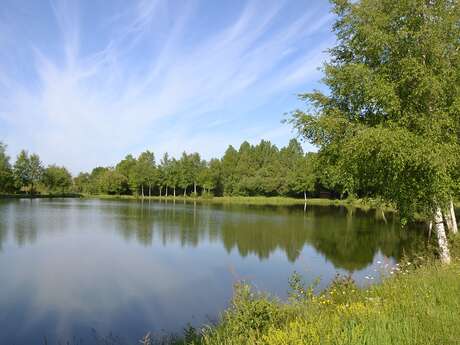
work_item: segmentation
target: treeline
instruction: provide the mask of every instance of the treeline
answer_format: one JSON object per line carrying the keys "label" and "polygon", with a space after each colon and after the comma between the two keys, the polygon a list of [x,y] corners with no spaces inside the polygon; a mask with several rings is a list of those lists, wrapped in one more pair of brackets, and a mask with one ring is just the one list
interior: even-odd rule
{"label": "treeline", "polygon": [[14,164],[10,164],[10,158],[6,152],[6,145],[0,142],[0,193],[18,193],[22,192],[32,194],[43,191],[50,192],[56,192],[60,193],[71,192],[73,189],[73,182],[72,177],[68,170],[64,167],[60,167],[55,165],[50,165],[45,168],[37,154],[30,154],[24,150],[19,153]]}
{"label": "treeline", "polygon": [[157,163],[153,152],[147,151],[141,153],[137,158],[129,154],[114,167],[96,167],[89,173],[80,173],[74,180],[75,192],[94,194],[108,194],[149,196],[208,195],[220,196],[225,195],[238,196],[273,195],[303,195],[314,192],[317,180],[315,165],[315,154],[304,152],[299,142],[293,138],[287,146],[280,149],[265,139],[255,146],[245,142],[237,150],[230,145],[221,159],[214,158],[208,161],[201,158],[199,153],[183,153],[180,158],[172,157],[166,153]]}
{"label": "treeline", "polygon": [[297,139],[292,139],[287,146],[279,149],[269,141],[263,140],[256,146],[244,141],[238,150],[230,145],[221,159],[203,160],[199,153],[184,153],[177,159],[166,153],[157,163],[154,153],[150,151],[143,152],[137,157],[128,155],[113,167],[96,167],[90,173],[82,172],[73,179],[67,168],[51,165],[45,168],[37,154],[30,154],[22,150],[12,165],[6,151],[6,145],[0,143],[0,193],[73,192],[91,194],[158,196],[198,195],[205,196],[254,196],[258,195],[271,196],[305,196],[315,194],[320,188],[320,182],[315,153],[305,153]]}

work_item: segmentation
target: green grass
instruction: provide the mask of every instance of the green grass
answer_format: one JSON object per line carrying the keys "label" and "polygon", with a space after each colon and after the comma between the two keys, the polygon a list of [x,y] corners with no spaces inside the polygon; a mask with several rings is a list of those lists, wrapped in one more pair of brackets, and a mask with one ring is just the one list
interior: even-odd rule
{"label": "green grass", "polygon": [[[236,287],[234,296],[229,308],[224,312],[218,324],[199,332],[189,329],[180,344],[220,345],[224,344],[279,345],[294,344],[355,345],[419,345],[460,344],[460,261],[457,256],[449,266],[443,266],[434,260],[426,260],[421,264],[408,261],[400,266],[389,278],[385,278],[382,283],[361,290],[349,279],[339,278],[325,291],[317,296],[312,293],[312,289],[303,285],[298,275],[291,280],[292,293],[289,302],[281,301],[261,293],[253,291],[249,285],[240,285]],[[458,254],[459,239],[454,245]]]}

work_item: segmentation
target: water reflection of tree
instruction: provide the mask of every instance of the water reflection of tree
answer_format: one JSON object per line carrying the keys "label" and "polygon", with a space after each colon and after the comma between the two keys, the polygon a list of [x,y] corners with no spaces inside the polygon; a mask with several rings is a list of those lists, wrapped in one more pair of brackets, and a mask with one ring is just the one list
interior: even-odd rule
{"label": "water reflection of tree", "polygon": [[6,224],[5,226],[0,218],[0,251],[1,251],[3,247],[3,243],[6,241],[7,235],[7,229]]}
{"label": "water reflection of tree", "polygon": [[417,232],[404,230],[400,228],[399,224],[393,216],[388,224],[381,220],[376,219],[370,211],[366,213],[359,210],[347,210],[347,215],[334,217],[320,209],[315,209],[314,224],[314,231],[309,232],[310,234],[308,242],[320,252],[337,267],[343,268],[350,271],[358,270],[365,267],[371,263],[376,252],[379,251],[386,256],[398,259],[402,256],[404,250],[411,250],[412,245],[416,245],[420,236]]}
{"label": "water reflection of tree", "polygon": [[[156,240],[164,246],[171,243],[195,247],[202,241],[221,242],[228,252],[235,250],[243,257],[252,254],[262,260],[266,259],[277,250],[283,251],[291,263],[298,259],[305,245],[309,245],[327,258],[335,267],[353,271],[363,268],[371,263],[376,253],[380,251],[384,255],[399,259],[405,251],[411,252],[420,242],[421,236],[415,231],[401,230],[396,219],[389,214],[383,220],[380,213],[373,211],[364,212],[359,210],[333,207],[308,207],[304,214],[303,207],[255,207],[231,205],[202,205],[170,203],[138,202],[101,203],[92,207],[99,222],[92,226],[115,230],[127,241],[134,239],[145,246],[151,246]],[[64,210],[35,207],[27,210],[23,215],[14,217],[8,226],[14,228],[14,237],[19,245],[35,240],[39,231],[64,231],[71,220],[65,218]],[[92,219],[76,210],[80,218],[73,219],[79,222],[77,226],[86,226]],[[5,220],[0,221],[0,248],[7,235]],[[45,216],[39,212],[49,212]]]}
{"label": "water reflection of tree", "polygon": [[155,231],[163,245],[167,245],[170,242],[179,242],[183,246],[189,245],[196,246],[200,243],[200,236],[204,236],[207,232],[206,222],[205,224],[203,217],[196,217],[195,222],[193,219],[193,209],[189,205],[175,204],[170,202],[166,205],[161,205],[159,208],[157,203],[132,203],[125,206],[109,210],[113,214],[111,218],[117,221],[115,228],[128,240],[134,237],[141,243],[147,246],[153,243]]}
{"label": "water reflection of tree", "polygon": [[117,210],[119,223],[116,227],[123,233],[125,238],[130,238],[134,235],[140,243],[151,246],[155,232],[164,246],[170,243],[178,243],[182,246],[197,246],[201,241],[222,242],[228,253],[235,249],[242,257],[253,254],[262,260],[268,258],[276,250],[282,250],[291,262],[296,261],[305,245],[310,245],[338,268],[354,271],[365,267],[370,264],[378,251],[387,256],[399,259],[405,250],[410,251],[421,242],[415,240],[421,236],[413,231],[401,230],[396,219],[389,214],[384,221],[375,216],[375,211],[364,212],[359,210],[331,207],[309,207],[304,214],[302,208],[288,207],[252,207],[181,204],[171,203],[167,204],[134,204]]}
{"label": "water reflection of tree", "polygon": [[295,261],[299,255],[308,238],[308,233],[304,228],[303,219],[298,217],[266,216],[253,216],[248,219],[247,220],[244,214],[234,217],[224,218],[221,227],[221,237],[227,251],[237,248],[239,253],[244,257],[250,254],[255,254],[261,259],[266,259],[277,249],[283,250],[290,261]]}
{"label": "water reflection of tree", "polygon": [[32,222],[22,222],[20,221],[15,223],[14,232],[16,242],[19,246],[23,246],[28,243],[35,243],[37,239],[37,228],[36,223]]}
{"label": "water reflection of tree", "polygon": [[[37,207],[34,207],[34,201],[15,201],[10,204],[8,210],[4,215],[4,219],[0,220],[2,224],[0,232],[4,232],[4,235],[0,235],[0,241],[6,240],[8,229],[13,232],[13,236],[17,245],[22,246],[35,243],[37,239],[39,225],[38,224],[40,215],[37,212]],[[1,249],[1,242],[0,247]]]}

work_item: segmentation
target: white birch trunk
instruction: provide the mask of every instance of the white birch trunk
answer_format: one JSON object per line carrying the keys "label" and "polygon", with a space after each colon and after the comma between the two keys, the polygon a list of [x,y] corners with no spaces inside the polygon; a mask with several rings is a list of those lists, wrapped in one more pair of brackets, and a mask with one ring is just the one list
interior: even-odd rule
{"label": "white birch trunk", "polygon": [[445,264],[449,264],[451,260],[448,245],[446,234],[443,221],[442,213],[440,207],[437,207],[434,217],[434,225],[438,241],[439,250],[440,258],[441,262]]}
{"label": "white birch trunk", "polygon": [[184,191],[184,197],[186,197],[187,188],[185,188]]}
{"label": "white birch trunk", "polygon": [[452,221],[450,213],[450,212],[449,208],[446,212],[443,212],[443,217],[445,221],[445,223],[447,227],[447,232],[451,232],[452,230]]}
{"label": "white birch trunk", "polygon": [[451,230],[453,234],[457,234],[458,232],[458,227],[455,212],[454,206],[452,200],[450,201],[449,210],[452,227],[452,229]]}
{"label": "white birch trunk", "polygon": [[165,191],[165,197],[169,196],[168,195],[168,186],[164,187],[166,188]]}
{"label": "white birch trunk", "polygon": [[176,196],[176,186],[175,188],[174,186],[173,191],[174,199]]}
{"label": "white birch trunk", "polygon": [[307,200],[306,191],[304,191],[304,199],[306,203]]}
{"label": "white birch trunk", "polygon": [[161,199],[162,196],[162,186],[160,186],[159,191],[159,195]]}

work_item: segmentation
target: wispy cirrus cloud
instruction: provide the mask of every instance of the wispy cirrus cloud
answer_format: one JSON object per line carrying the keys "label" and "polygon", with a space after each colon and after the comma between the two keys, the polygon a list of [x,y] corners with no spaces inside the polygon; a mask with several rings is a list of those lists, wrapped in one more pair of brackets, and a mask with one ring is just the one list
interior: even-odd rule
{"label": "wispy cirrus cloud", "polygon": [[[89,11],[91,4],[55,0],[49,4],[50,21],[40,24],[58,29],[59,35],[32,39],[25,33],[15,41],[29,54],[21,54],[22,59],[29,59],[30,72],[19,79],[11,60],[0,57],[0,119],[0,133],[13,151],[26,148],[40,153],[46,162],[68,165],[73,172],[99,165],[113,164],[128,152],[136,153],[149,147],[159,154],[167,150],[175,155],[185,149],[202,152],[206,156],[222,153],[227,145],[275,133],[274,139],[289,137],[287,128],[279,129],[282,112],[292,109],[296,94],[320,77],[317,70],[325,56],[325,50],[332,40],[329,30],[331,18],[326,5],[310,8],[305,3],[253,1],[236,5],[228,3],[226,9],[212,8],[206,2],[143,0],[131,3],[129,8],[113,2],[110,7],[94,8],[93,20]],[[10,20],[16,15],[12,8]]]}

